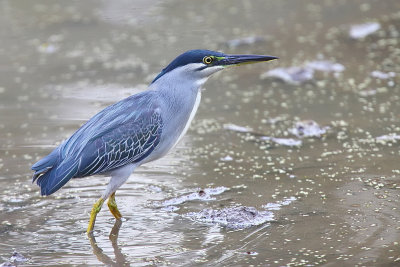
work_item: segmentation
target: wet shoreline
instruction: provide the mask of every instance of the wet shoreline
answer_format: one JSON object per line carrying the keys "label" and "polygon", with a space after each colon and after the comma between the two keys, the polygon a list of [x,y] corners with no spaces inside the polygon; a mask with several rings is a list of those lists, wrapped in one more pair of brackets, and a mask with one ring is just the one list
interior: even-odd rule
{"label": "wet shoreline", "polygon": [[[395,0],[379,3],[372,1],[308,1],[304,3],[289,1],[222,1],[213,4],[194,1],[139,1],[134,8],[129,1],[68,3],[41,1],[30,3],[12,0],[0,4],[0,21],[6,30],[0,31],[0,169],[0,264],[7,261],[34,266],[52,265],[127,266],[169,265],[306,266],[373,266],[396,265],[399,260],[399,156],[400,70],[399,66],[400,4]],[[101,211],[93,239],[88,239],[85,233],[90,209],[108,182],[107,176],[75,179],[54,195],[41,198],[37,186],[31,183],[30,166],[71,134],[90,117],[108,105],[132,94],[142,91],[166,63],[183,51],[194,47],[240,54],[253,53],[277,55],[280,59],[270,64],[231,69],[207,81],[199,110],[188,133],[178,147],[164,158],[139,168],[117,194],[118,204],[124,217],[116,238],[109,240],[109,234],[116,222],[106,209]],[[270,211],[274,217],[257,224],[239,229],[225,227],[239,218],[257,219]],[[275,210],[265,209],[292,197],[294,201]],[[215,195],[207,195],[217,188],[227,188]],[[351,32],[354,26],[361,27],[356,34]]]}

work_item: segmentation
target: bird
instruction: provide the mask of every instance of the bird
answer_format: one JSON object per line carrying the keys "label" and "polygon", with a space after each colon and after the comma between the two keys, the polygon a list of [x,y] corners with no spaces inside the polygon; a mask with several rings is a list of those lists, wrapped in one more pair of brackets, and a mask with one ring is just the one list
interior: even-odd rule
{"label": "bird", "polygon": [[45,196],[53,194],[73,178],[79,178],[96,175],[106,175],[111,177],[102,195],[93,205],[87,230],[87,234],[93,233],[96,217],[106,200],[109,209],[116,220],[121,220],[122,216],[116,204],[115,195],[118,188],[124,184],[137,167],[165,156],[180,141],[187,131],[200,103],[203,85],[211,75],[228,67],[273,60],[278,57],[263,55],[232,55],[214,51],[197,49],[187,51],[178,56],[159,73],[144,91],[130,96],[107,107],[95,115],[78,129],[74,134],[64,141],[49,154],[30,167],[33,171],[32,183],[36,182],[40,189],[41,196]]}

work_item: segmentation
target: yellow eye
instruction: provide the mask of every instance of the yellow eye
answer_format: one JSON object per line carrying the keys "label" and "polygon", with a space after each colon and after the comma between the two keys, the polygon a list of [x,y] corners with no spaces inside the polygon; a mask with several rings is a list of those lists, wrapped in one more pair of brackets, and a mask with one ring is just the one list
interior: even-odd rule
{"label": "yellow eye", "polygon": [[203,63],[206,64],[211,64],[213,61],[213,57],[209,56],[205,56],[203,59]]}

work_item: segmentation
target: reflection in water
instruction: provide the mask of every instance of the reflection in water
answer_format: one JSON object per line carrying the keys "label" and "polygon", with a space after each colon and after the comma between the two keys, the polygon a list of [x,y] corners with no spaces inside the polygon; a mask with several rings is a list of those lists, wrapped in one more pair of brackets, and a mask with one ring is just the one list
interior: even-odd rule
{"label": "reflection in water", "polygon": [[[333,266],[390,266],[400,262],[399,221],[400,177],[399,162],[400,66],[399,58],[400,0],[292,1],[288,0],[220,1],[147,0],[131,1],[125,0],[105,1],[34,1],[2,0],[0,4],[0,23],[6,30],[0,31],[0,197],[0,259],[9,258],[14,249],[29,259],[29,264],[34,266],[107,265],[151,265],[284,266],[296,266],[329,264]],[[253,66],[227,71],[222,77],[209,80],[198,113],[183,143],[166,158],[141,168],[121,190],[121,207],[136,220],[125,221],[120,237],[116,226],[109,242],[101,237],[82,238],[89,210],[106,183],[106,178],[76,180],[53,197],[41,198],[36,187],[30,184],[30,166],[54,147],[56,141],[68,137],[85,121],[104,107],[141,89],[151,81],[158,70],[177,54],[192,48],[205,48],[234,54],[247,53],[269,53],[281,57],[272,67]],[[185,214],[198,214],[207,209],[218,211],[241,206],[272,210],[277,222],[239,230],[232,230],[185,218]],[[276,79],[260,80],[261,74],[278,67],[302,66],[317,59],[319,63],[336,62],[343,65],[343,71],[331,75],[315,70],[311,81],[292,85]],[[291,129],[301,122],[312,120],[331,129],[319,137],[303,137],[300,144],[284,145],[297,136]],[[360,39],[350,38],[350,27],[369,20],[380,25],[378,30]],[[192,195],[194,188],[229,188],[212,201]],[[225,130],[223,125],[240,125],[270,138],[261,139],[249,133],[240,134]],[[297,197],[295,202],[279,210],[269,204],[291,196]],[[99,232],[108,232],[114,222],[103,216],[96,226]],[[148,203],[159,203],[160,210]],[[258,36],[266,40],[257,43]]]}
{"label": "reflection in water", "polygon": [[120,228],[122,224],[122,220],[116,220],[114,225],[109,235],[109,239],[111,242],[113,249],[115,257],[114,261],[110,256],[106,255],[103,251],[98,245],[94,236],[93,232],[89,233],[88,235],[93,252],[99,261],[109,266],[130,266],[129,262],[127,260],[127,256],[122,253],[121,249],[118,245],[118,237]]}

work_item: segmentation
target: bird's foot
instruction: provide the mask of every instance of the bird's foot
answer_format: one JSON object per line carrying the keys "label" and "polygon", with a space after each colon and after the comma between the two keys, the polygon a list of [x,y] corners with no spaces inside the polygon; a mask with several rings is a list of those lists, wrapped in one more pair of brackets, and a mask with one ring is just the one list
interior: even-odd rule
{"label": "bird's foot", "polygon": [[117,220],[119,220],[123,217],[122,216],[118,209],[115,199],[115,191],[114,194],[113,192],[109,198],[107,205],[108,205],[110,211]]}
{"label": "bird's foot", "polygon": [[89,234],[93,231],[96,218],[97,215],[100,211],[104,202],[104,200],[105,199],[101,198],[93,205],[93,207],[91,211],[89,223],[87,230],[87,234]]}

